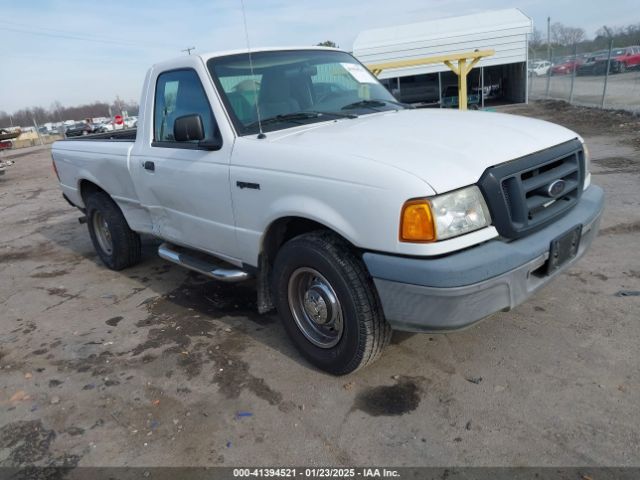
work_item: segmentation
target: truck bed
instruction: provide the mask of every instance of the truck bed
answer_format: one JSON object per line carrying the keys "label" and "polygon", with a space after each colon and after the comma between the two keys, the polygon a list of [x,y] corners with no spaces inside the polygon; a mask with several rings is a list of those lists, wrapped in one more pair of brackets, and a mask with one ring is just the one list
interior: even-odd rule
{"label": "truck bed", "polygon": [[137,132],[137,128],[132,128],[130,129],[116,130],[103,133],[96,133],[92,134],[73,137],[67,138],[63,140],[67,141],[88,140],[113,141],[135,141]]}
{"label": "truck bed", "polygon": [[83,206],[82,192],[80,188],[82,181],[87,181],[108,192],[127,216],[138,201],[137,193],[132,180],[129,168],[130,164],[130,153],[133,148],[136,135],[136,129],[129,129],[112,132],[75,137],[55,142],[52,146],[52,154],[58,173],[62,190],[66,196],[74,205]]}

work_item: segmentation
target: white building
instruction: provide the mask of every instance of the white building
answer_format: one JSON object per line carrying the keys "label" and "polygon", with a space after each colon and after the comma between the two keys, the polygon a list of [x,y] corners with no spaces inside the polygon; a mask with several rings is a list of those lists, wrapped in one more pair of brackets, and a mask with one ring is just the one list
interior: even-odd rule
{"label": "white building", "polygon": [[[482,59],[468,76],[469,94],[476,95],[475,100],[482,104],[486,101],[515,103],[527,101],[528,93],[527,76],[528,38],[532,30],[532,20],[517,9],[507,9],[363,31],[359,34],[354,43],[353,53],[364,65],[404,60],[409,60],[477,50],[495,49],[495,55]],[[456,77],[444,63],[382,71],[379,77],[402,101],[414,103],[437,103],[445,91],[447,96],[456,89],[449,88],[458,84]]]}

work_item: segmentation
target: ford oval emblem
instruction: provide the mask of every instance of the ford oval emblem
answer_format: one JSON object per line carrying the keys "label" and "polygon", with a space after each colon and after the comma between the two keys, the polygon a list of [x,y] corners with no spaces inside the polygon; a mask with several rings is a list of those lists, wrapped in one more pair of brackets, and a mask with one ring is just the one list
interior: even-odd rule
{"label": "ford oval emblem", "polygon": [[557,179],[549,184],[547,187],[546,192],[549,196],[555,198],[562,194],[565,190],[566,182],[561,179]]}

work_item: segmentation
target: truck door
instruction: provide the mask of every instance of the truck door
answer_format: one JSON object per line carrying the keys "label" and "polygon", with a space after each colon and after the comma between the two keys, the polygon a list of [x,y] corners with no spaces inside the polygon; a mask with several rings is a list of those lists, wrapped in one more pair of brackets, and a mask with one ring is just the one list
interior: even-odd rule
{"label": "truck door", "polygon": [[153,120],[151,143],[132,153],[131,167],[141,204],[151,212],[153,233],[163,238],[181,245],[194,247],[233,260],[236,242],[229,183],[229,163],[232,141],[223,142],[220,149],[214,151],[199,146],[198,141],[175,141],[173,128],[176,119],[186,115],[200,115],[206,140],[220,138],[220,133],[208,98],[198,73],[192,67],[160,72],[155,82],[155,94],[152,108],[146,109],[147,120]]}

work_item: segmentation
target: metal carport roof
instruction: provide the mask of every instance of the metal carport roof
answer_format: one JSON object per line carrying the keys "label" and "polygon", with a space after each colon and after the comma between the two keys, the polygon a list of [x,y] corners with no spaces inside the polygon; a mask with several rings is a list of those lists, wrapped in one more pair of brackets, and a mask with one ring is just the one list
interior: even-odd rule
{"label": "metal carport roof", "polygon": [[[364,64],[380,63],[442,55],[475,50],[494,49],[495,55],[481,60],[478,66],[487,66],[523,62],[527,61],[527,39],[532,30],[532,20],[518,9],[514,8],[440,19],[363,31],[357,37],[354,43],[353,53]],[[379,78],[391,78],[449,70],[444,64],[436,64],[385,71]]]}

